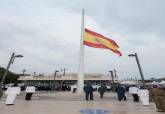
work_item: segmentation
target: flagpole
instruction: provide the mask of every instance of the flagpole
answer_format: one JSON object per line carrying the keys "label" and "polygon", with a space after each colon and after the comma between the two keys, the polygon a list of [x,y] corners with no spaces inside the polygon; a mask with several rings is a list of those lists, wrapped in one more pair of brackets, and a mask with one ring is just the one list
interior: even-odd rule
{"label": "flagpole", "polygon": [[82,9],[82,15],[81,30],[81,34],[80,47],[80,51],[79,66],[78,81],[78,92],[83,92],[84,82],[84,44],[83,46],[84,38],[84,28],[85,30],[84,23],[84,19],[85,11],[86,10]]}

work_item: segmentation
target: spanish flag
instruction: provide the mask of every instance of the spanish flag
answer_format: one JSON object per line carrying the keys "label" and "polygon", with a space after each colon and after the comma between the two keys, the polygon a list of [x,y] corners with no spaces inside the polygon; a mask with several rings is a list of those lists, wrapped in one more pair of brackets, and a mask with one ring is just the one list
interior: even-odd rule
{"label": "spanish flag", "polygon": [[118,54],[119,54],[120,57],[122,55],[120,51],[118,49],[119,47],[115,41],[104,36],[98,33],[92,31],[88,29],[85,29],[84,36],[84,43],[83,41],[84,45],[85,45],[96,48],[110,49],[112,51]]}

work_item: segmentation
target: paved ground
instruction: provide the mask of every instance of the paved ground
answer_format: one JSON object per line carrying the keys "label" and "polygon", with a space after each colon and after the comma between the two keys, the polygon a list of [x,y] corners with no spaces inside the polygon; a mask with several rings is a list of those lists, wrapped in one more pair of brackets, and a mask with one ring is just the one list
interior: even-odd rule
{"label": "paved ground", "polygon": [[[104,100],[99,98],[99,93],[95,92],[94,96],[94,101],[85,101],[84,96],[84,94],[77,93],[63,92],[53,92],[55,93],[47,92],[37,92],[33,97],[32,101],[25,101],[24,98],[24,93],[21,93],[17,98],[15,102],[15,105],[7,106],[6,107],[5,102],[6,96],[4,96],[0,102],[0,114],[81,114],[79,110],[92,109],[97,109],[106,110],[110,111],[106,114],[164,114],[156,112],[156,109],[154,104],[152,103],[148,106],[142,106],[140,102],[136,103],[132,102],[132,100],[131,96],[127,95],[128,99],[127,101],[120,101],[122,102],[117,101],[116,94],[114,93],[107,93],[106,92]],[[93,114],[104,114],[100,112],[101,113],[94,112]],[[87,114],[91,114],[93,113],[89,113]]]}

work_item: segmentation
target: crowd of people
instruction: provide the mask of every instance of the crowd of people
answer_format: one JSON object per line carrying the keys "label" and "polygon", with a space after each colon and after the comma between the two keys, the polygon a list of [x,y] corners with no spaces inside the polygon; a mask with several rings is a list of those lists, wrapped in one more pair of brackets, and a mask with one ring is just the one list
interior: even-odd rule
{"label": "crowd of people", "polygon": [[[127,96],[125,94],[128,90],[128,93],[132,95],[133,101],[134,102],[140,102],[143,104],[141,105],[147,106],[151,103],[149,102],[154,102],[156,106],[158,112],[165,112],[165,92],[164,88],[162,88],[156,85],[150,86],[149,87],[143,86],[132,85],[130,86],[129,87],[122,84],[117,84],[113,89],[117,94],[118,101],[125,101],[127,100]],[[6,95],[7,93],[6,105],[13,105],[16,98],[17,94],[20,94],[21,88],[17,86],[13,86],[15,87],[8,87],[8,88],[5,93]],[[96,91],[94,87],[93,89],[92,83],[88,82],[84,87],[85,97],[86,100],[94,100],[94,97],[93,92]],[[32,86],[27,86],[25,91],[26,93],[25,100],[31,100],[33,93],[35,93],[36,87]],[[101,100],[102,98],[103,100],[104,94],[107,90],[106,84],[101,84],[101,86],[96,90],[99,92]],[[73,93],[77,92],[76,91],[77,85],[74,85],[72,89]]]}
{"label": "crowd of people", "polygon": [[135,102],[139,102],[139,98],[143,105],[149,105],[149,102],[154,102],[156,106],[158,112],[165,112],[165,92],[164,88],[157,85],[153,85],[148,87],[142,86],[139,88],[136,86],[134,85],[129,88],[129,93],[132,94],[133,100]]}
{"label": "crowd of people", "polygon": [[[125,94],[128,90],[128,93],[132,95],[133,101],[134,102],[140,102],[143,104],[141,105],[147,106],[151,103],[149,102],[154,102],[156,106],[158,112],[165,112],[165,92],[164,88],[160,87],[156,85],[150,86],[149,87],[143,86],[138,87],[137,85],[132,85],[127,88],[129,89],[126,89],[125,85],[119,84],[115,86],[115,89],[114,89],[117,94],[117,97],[119,101],[123,101],[122,100],[126,101],[127,99],[126,95]],[[88,102],[89,98],[91,99],[89,100],[93,100],[94,99],[93,92],[94,91],[92,87],[92,85],[91,83],[87,83],[86,86],[84,86],[85,97]],[[103,98],[103,96],[106,91],[106,87],[103,83],[98,89],[98,91],[100,94],[100,98]]]}

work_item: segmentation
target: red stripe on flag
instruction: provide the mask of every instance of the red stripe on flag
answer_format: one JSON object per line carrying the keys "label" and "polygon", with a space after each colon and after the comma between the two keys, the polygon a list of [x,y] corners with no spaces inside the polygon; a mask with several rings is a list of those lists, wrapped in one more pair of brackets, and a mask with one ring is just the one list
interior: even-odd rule
{"label": "red stripe on flag", "polygon": [[114,50],[105,46],[101,44],[92,43],[90,42],[84,41],[83,44],[89,46],[90,47],[99,48],[108,49],[118,54],[119,54],[120,57],[122,55],[120,51],[116,50]]}

